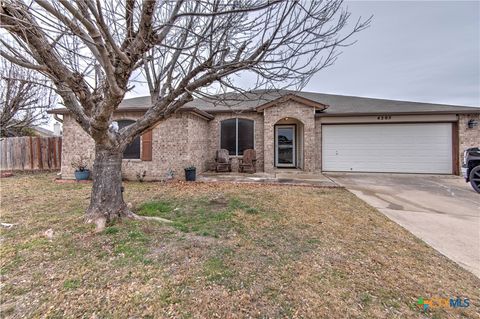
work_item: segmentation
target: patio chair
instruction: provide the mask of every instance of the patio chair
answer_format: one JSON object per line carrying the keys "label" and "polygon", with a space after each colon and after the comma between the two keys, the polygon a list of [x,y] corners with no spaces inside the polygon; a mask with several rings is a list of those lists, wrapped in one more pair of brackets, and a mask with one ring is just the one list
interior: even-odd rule
{"label": "patio chair", "polygon": [[230,159],[228,150],[224,149],[220,149],[216,151],[215,166],[215,171],[218,172],[231,172],[231,157]]}
{"label": "patio chair", "polygon": [[257,172],[256,171],[256,160],[257,162],[256,155],[256,151],[253,149],[248,149],[243,152],[243,158],[239,158],[239,168],[240,172],[253,173]]}

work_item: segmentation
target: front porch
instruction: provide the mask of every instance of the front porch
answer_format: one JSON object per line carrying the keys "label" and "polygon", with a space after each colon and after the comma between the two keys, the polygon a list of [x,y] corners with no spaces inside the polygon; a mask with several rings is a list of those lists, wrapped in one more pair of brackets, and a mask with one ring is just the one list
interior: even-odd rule
{"label": "front porch", "polygon": [[245,183],[255,183],[272,184],[291,185],[325,187],[341,187],[326,176],[318,172],[311,173],[295,169],[276,169],[271,173],[261,172],[253,173],[253,174],[233,172],[226,173],[204,172],[198,175],[197,180],[200,182],[222,182]]}

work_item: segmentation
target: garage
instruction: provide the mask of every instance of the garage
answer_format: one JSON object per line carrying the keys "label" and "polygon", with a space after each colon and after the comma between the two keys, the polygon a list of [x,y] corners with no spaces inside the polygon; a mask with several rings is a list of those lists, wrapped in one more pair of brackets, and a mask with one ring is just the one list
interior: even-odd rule
{"label": "garage", "polygon": [[322,171],[329,171],[415,173],[452,174],[452,123],[406,123],[392,124],[322,124]]}

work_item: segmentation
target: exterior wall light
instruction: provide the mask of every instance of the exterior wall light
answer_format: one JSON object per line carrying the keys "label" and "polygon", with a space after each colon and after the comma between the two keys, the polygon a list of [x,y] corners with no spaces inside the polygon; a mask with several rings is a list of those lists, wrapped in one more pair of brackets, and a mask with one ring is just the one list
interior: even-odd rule
{"label": "exterior wall light", "polygon": [[468,122],[468,128],[472,129],[473,128],[477,127],[478,125],[478,121],[473,119],[470,119]]}

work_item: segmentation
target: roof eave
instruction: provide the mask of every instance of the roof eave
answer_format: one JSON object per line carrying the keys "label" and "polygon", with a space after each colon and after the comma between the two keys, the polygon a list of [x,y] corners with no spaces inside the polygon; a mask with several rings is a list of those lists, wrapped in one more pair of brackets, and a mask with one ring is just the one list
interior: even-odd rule
{"label": "roof eave", "polygon": [[257,113],[257,111],[253,108],[247,108],[243,109],[207,109],[203,111],[210,113],[208,114],[232,113],[245,113],[250,112]]}
{"label": "roof eave", "polygon": [[210,120],[214,119],[214,116],[211,114],[207,112],[194,107],[184,107],[186,108],[181,108],[177,110],[180,112],[191,112],[199,116],[208,120]]}
{"label": "roof eave", "polygon": [[[192,112],[208,120],[213,120],[214,116],[204,111],[194,107],[189,107],[185,108],[182,108],[177,111],[182,112]],[[133,108],[129,107],[131,108],[123,108],[115,110],[114,113],[131,112],[137,112],[142,113],[146,112],[149,108]],[[47,111],[48,114],[68,114],[69,110],[65,108],[61,109],[55,109]]]}
{"label": "roof eave", "polygon": [[[149,109],[147,108],[133,108],[131,107],[127,108],[116,109],[114,112],[115,113],[130,112],[145,112]],[[65,108],[60,108],[62,109],[56,109],[48,110],[47,113],[50,114],[67,114],[71,112],[69,110]]]}
{"label": "roof eave", "polygon": [[315,116],[318,117],[336,117],[359,116],[366,116],[391,115],[422,115],[445,114],[475,114],[480,113],[480,109],[476,110],[472,110],[442,111],[430,111],[408,112],[363,112],[341,113],[316,113]]}
{"label": "roof eave", "polygon": [[288,101],[293,101],[309,106],[313,107],[316,109],[320,110],[324,110],[328,108],[329,106],[297,95],[290,93],[276,99],[263,104],[256,107],[255,109],[257,112],[261,112],[267,108],[275,106],[281,103],[284,103]]}
{"label": "roof eave", "polygon": [[67,109],[54,109],[50,110],[47,110],[47,114],[65,114],[69,112]]}

